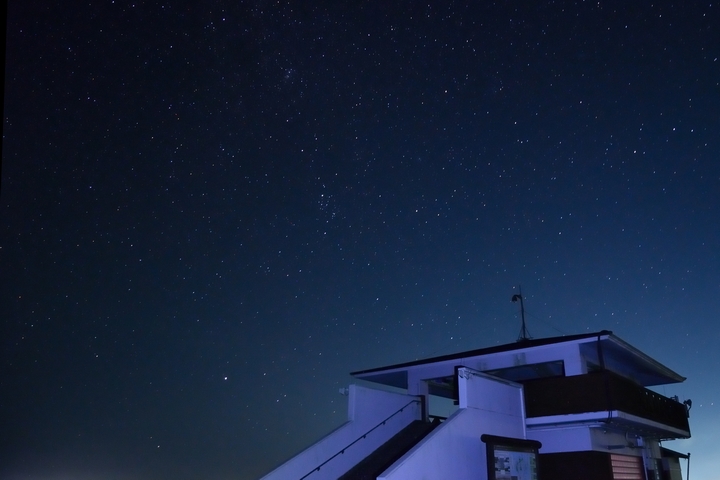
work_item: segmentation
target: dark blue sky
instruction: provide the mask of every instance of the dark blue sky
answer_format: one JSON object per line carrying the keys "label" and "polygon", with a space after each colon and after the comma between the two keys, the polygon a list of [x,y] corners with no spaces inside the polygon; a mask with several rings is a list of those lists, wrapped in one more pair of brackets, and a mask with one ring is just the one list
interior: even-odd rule
{"label": "dark blue sky", "polygon": [[2,367],[0,371],[0,477],[12,479],[101,478],[134,479],[256,478],[345,420],[345,399],[337,391],[350,382],[349,371],[515,341],[519,332],[518,308],[509,299],[522,283],[530,333],[536,338],[608,329],[689,379],[683,384],[658,388],[659,393],[693,399],[691,440],[666,445],[691,454],[693,475],[715,479],[720,425],[720,348],[720,17],[717,5],[704,2],[423,2],[186,2],[182,4],[109,0],[68,6],[59,2],[10,2],[8,9],[0,239]]}

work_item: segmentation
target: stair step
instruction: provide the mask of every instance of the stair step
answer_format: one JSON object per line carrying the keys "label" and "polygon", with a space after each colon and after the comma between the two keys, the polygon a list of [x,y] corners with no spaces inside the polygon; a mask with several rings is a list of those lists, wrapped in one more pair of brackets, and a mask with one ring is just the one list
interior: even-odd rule
{"label": "stair step", "polygon": [[337,480],[374,480],[402,456],[433,430],[440,423],[436,421],[432,422],[425,422],[417,420],[410,424],[378,448]]}

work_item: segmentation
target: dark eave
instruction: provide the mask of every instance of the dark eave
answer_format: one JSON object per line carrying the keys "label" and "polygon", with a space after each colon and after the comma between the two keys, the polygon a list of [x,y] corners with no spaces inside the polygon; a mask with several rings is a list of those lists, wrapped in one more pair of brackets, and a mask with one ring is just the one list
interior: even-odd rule
{"label": "dark eave", "polygon": [[689,452],[688,454],[684,454],[664,447],[660,447],[662,457],[679,458],[685,459],[689,459]]}
{"label": "dark eave", "polygon": [[599,332],[537,339],[522,340],[517,342],[479,349],[445,355],[387,366],[351,372],[352,376],[362,375],[416,366],[441,362],[445,361],[465,358],[524,349],[541,346],[570,342],[590,338],[612,335],[611,331],[604,330]]}
{"label": "dark eave", "polygon": [[[473,359],[500,353],[526,351],[539,347],[578,343],[582,358],[596,369],[607,369],[633,380],[644,387],[683,382],[685,378],[606,330],[597,332],[537,339],[530,339],[511,343],[397,364],[352,372],[351,375],[357,378],[400,388],[407,388],[408,374],[409,370],[420,370],[437,365],[448,371],[443,376],[452,375],[453,361],[466,366]],[[533,370],[526,375],[525,380],[533,378],[539,373]],[[433,375],[438,376],[438,369],[433,369]],[[512,380],[520,381],[519,377]]]}

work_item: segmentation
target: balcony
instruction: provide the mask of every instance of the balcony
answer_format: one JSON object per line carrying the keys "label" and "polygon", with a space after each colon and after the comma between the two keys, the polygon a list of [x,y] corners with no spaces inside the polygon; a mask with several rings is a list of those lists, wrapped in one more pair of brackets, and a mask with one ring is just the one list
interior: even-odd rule
{"label": "balcony", "polygon": [[[689,437],[689,426],[687,410],[683,404],[647,389],[630,380],[608,371],[603,371],[576,376],[547,378],[524,382],[525,405],[527,418],[542,417],[616,411],[646,420],[648,425],[673,427],[664,438],[678,438]],[[664,436],[661,431],[658,436]]]}

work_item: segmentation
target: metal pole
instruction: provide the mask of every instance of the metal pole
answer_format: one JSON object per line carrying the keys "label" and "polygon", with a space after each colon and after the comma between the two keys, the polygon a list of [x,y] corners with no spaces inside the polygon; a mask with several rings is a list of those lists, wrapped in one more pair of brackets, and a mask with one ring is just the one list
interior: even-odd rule
{"label": "metal pole", "polygon": [[518,286],[519,293],[512,296],[511,301],[513,302],[520,301],[521,310],[521,314],[522,324],[520,334],[518,338],[518,342],[528,340],[531,338],[527,329],[525,320],[524,303],[521,288],[522,287]]}
{"label": "metal pole", "polygon": [[522,325],[521,336],[522,340],[525,340],[529,338],[528,332],[527,331],[525,319],[524,302],[520,286],[519,287],[520,296],[521,312]]}

